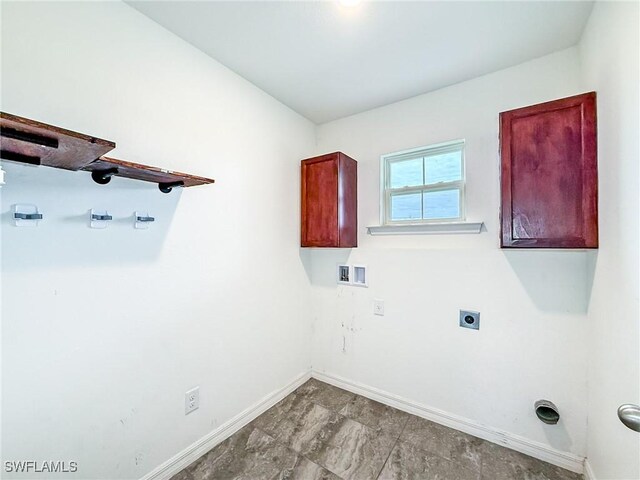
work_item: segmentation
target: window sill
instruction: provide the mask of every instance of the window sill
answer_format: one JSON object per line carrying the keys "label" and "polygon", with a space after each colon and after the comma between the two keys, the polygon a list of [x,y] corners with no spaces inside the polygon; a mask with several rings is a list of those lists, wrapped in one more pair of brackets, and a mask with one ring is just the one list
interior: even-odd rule
{"label": "window sill", "polygon": [[414,235],[443,234],[480,234],[484,222],[444,222],[442,223],[408,224],[402,225],[389,225],[373,226],[367,227],[368,235]]}

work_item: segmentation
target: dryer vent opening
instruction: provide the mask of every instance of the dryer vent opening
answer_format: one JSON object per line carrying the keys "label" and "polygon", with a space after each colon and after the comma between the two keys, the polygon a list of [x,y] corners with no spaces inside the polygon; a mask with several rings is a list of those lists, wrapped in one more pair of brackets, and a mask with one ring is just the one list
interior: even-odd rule
{"label": "dryer vent opening", "polygon": [[560,416],[557,407],[551,402],[547,400],[539,400],[534,403],[535,412],[538,418],[544,423],[553,425],[558,423]]}

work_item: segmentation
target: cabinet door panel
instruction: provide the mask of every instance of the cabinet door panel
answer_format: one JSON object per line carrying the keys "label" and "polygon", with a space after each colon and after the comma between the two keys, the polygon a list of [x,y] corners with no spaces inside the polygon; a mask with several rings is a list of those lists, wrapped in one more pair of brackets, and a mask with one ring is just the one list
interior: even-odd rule
{"label": "cabinet door panel", "polygon": [[337,156],[323,161],[304,163],[302,167],[302,246],[338,246],[339,240],[337,218],[338,220],[338,169]]}
{"label": "cabinet door panel", "polygon": [[501,113],[502,198],[502,247],[589,248],[597,248],[597,182],[595,114],[595,94],[591,93]]}

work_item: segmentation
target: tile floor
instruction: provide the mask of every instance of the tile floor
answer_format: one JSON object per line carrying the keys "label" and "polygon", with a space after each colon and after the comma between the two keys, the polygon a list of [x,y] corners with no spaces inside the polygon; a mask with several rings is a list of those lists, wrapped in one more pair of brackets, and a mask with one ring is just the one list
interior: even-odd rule
{"label": "tile floor", "polygon": [[494,444],[395,409],[324,383],[311,379],[273,407],[172,478],[172,480],[208,480],[219,479],[250,480],[361,480],[369,479],[436,480],[579,480],[582,476]]}

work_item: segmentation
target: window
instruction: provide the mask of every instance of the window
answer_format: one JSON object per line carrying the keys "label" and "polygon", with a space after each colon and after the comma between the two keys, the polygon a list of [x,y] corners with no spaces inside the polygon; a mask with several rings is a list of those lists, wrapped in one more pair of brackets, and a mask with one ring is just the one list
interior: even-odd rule
{"label": "window", "polygon": [[381,197],[382,224],[402,224],[423,223],[460,220],[464,220],[464,139],[452,142],[424,147],[417,149],[385,155],[381,159],[381,176],[382,180]]}

